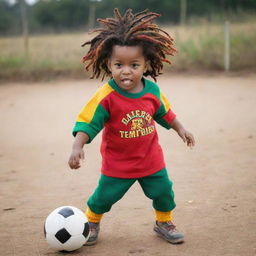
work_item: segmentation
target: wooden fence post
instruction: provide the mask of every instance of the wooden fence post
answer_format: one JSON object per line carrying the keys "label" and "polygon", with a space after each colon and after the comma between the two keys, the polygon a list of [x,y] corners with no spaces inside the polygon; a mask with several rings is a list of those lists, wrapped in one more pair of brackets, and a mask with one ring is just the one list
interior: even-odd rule
{"label": "wooden fence post", "polygon": [[27,12],[27,8],[26,4],[24,0],[19,0],[21,15],[22,31],[24,43],[24,49],[25,57],[28,58],[29,56],[29,38],[28,21]]}
{"label": "wooden fence post", "polygon": [[225,71],[229,71],[230,69],[230,26],[229,21],[225,21],[224,28],[224,67]]}
{"label": "wooden fence post", "polygon": [[180,0],[180,25],[186,25],[187,13],[187,0]]}

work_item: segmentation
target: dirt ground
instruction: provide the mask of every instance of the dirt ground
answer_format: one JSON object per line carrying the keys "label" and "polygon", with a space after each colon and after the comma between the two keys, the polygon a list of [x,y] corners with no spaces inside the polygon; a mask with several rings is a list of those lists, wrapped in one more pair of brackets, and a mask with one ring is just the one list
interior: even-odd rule
{"label": "dirt ground", "polygon": [[[150,200],[145,197],[139,185],[135,184],[122,200],[115,205],[110,213],[106,214],[102,222],[100,237],[97,245],[83,248],[68,255],[127,256],[179,256],[256,256],[256,93],[256,76],[236,77],[215,76],[211,77],[189,76],[163,76],[159,81],[159,85],[168,97],[179,119],[196,137],[196,147],[192,150],[186,147],[174,131],[168,131],[158,127],[161,142],[170,176],[174,183],[177,207],[174,214],[174,220],[179,230],[185,233],[186,242],[180,245],[172,245],[160,239],[152,231],[154,216]],[[67,255],[52,250],[44,240],[43,225],[46,217],[54,209],[63,205],[72,205],[85,210],[85,202],[96,186],[99,177],[100,159],[99,148],[101,136],[97,137],[90,145],[86,146],[86,162],[79,171],[71,171],[68,167],[67,162],[73,140],[71,131],[78,112],[100,83],[99,81],[86,80],[82,81],[60,81],[31,84],[10,83],[0,86],[0,105],[1,109],[0,148],[0,206],[0,256],[10,256]]]}

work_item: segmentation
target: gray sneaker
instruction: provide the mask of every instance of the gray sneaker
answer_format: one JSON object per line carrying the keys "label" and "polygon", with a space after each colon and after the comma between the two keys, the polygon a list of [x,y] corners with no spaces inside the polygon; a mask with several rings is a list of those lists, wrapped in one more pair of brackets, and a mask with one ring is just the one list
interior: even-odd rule
{"label": "gray sneaker", "polygon": [[96,244],[98,237],[100,229],[100,224],[98,223],[87,222],[89,223],[90,230],[91,232],[88,240],[87,241],[84,245],[88,246]]}
{"label": "gray sneaker", "polygon": [[154,231],[161,237],[171,243],[174,244],[182,243],[184,240],[184,235],[177,230],[175,225],[170,221],[166,222],[160,222],[156,221],[154,228]]}

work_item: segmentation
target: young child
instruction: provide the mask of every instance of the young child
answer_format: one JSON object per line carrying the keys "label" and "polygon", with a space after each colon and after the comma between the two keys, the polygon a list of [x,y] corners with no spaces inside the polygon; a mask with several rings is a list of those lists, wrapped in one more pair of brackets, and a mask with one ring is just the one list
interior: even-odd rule
{"label": "young child", "polygon": [[159,15],[146,10],[134,15],[129,8],[122,17],[117,9],[114,9],[115,18],[97,19],[104,27],[94,30],[100,33],[90,41],[83,44],[82,46],[89,44],[90,49],[83,59],[84,62],[89,62],[86,68],[93,67],[93,77],[97,78],[103,73],[103,79],[106,75],[112,78],[96,92],[79,114],[73,132],[75,139],[69,162],[70,169],[80,169],[80,161],[84,159],[83,145],[91,142],[98,133],[103,129],[101,149],[102,159],[101,175],[98,186],[88,200],[86,213],[92,233],[86,245],[96,244],[100,228],[100,222],[104,213],[110,211],[113,204],[120,200],[133,184],[138,181],[146,196],[152,200],[156,216],[154,231],[169,242],[174,244],[183,242],[183,234],[178,231],[172,221],[172,212],[175,207],[174,196],[172,188],[172,183],[168,177],[162,150],[159,144],[155,121],[167,129],[173,128],[189,147],[194,146],[194,139],[192,134],[187,131],[177,119],[166,98],[155,83],[144,78],[144,76],[151,76],[155,81],[163,67],[163,62],[171,63],[166,59],[166,55],[173,55],[175,51],[173,47],[173,39],[164,31],[151,21]]}

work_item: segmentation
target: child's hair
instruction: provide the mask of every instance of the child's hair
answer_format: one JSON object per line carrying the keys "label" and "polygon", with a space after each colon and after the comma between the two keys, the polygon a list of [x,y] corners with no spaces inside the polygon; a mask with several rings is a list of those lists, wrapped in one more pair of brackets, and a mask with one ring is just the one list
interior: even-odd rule
{"label": "child's hair", "polygon": [[173,40],[168,33],[161,29],[151,21],[160,16],[160,14],[149,12],[147,9],[139,13],[133,14],[131,9],[128,9],[122,17],[117,7],[114,11],[115,18],[98,19],[96,20],[104,26],[91,32],[101,32],[91,40],[84,43],[82,46],[90,44],[90,48],[88,52],[83,58],[83,62],[89,62],[86,66],[87,71],[92,64],[93,66],[93,73],[91,78],[98,78],[103,70],[103,73],[102,81],[106,75],[111,77],[111,73],[108,67],[108,59],[111,57],[113,45],[130,46],[142,46],[143,51],[143,55],[149,64],[147,70],[143,75],[150,76],[155,80],[158,75],[160,75],[163,67],[163,62],[171,63],[166,57],[166,55],[174,55],[176,50],[173,46]]}

